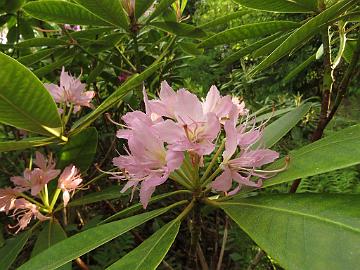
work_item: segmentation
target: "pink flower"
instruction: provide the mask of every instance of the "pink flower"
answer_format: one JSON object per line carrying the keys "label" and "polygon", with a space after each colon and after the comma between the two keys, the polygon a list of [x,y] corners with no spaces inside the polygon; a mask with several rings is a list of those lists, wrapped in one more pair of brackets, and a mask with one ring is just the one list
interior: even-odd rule
{"label": "pink flower", "polygon": [[[223,153],[223,161],[221,165],[224,170],[222,174],[216,178],[212,185],[214,189],[219,191],[228,192],[232,185],[232,179],[239,184],[230,194],[236,194],[243,185],[255,187],[261,187],[263,179],[267,178],[268,174],[256,169],[256,168],[272,162],[279,157],[278,153],[269,149],[265,149],[249,150],[249,147],[260,139],[261,135],[262,134],[254,130],[245,133],[245,126],[240,126],[237,131],[235,127],[234,122],[229,120],[225,124],[224,126],[226,134],[225,151]],[[237,158],[231,158],[235,153],[239,144],[242,148]],[[250,180],[253,175],[259,178],[258,182],[254,182]]]}
{"label": "pink flower", "polygon": [[[122,191],[125,192],[128,188],[132,187],[134,192],[134,190],[140,182],[141,183],[140,194],[140,200],[144,208],[146,208],[149,200],[156,186],[160,185],[166,181],[171,172],[180,167],[183,159],[183,154],[184,153],[165,149],[164,142],[160,137],[156,129],[152,126],[144,124],[144,115],[134,112],[133,114],[129,114],[128,117],[132,116],[136,117],[133,119],[128,119],[128,123],[132,123],[127,133],[118,133],[118,137],[128,139],[129,155],[122,155],[113,159],[113,164],[123,170],[125,170],[123,176],[116,176],[115,178],[128,181]],[[142,115],[143,118],[136,118],[137,115]]]}
{"label": "pink flower", "polygon": [[8,214],[10,210],[14,209],[15,205],[15,201],[18,196],[19,196],[19,192],[13,189],[9,188],[4,188],[6,189],[0,189],[0,212],[4,212],[7,214]]}
{"label": "pink flower", "polygon": [[60,78],[60,85],[50,84],[45,83],[45,86],[53,97],[56,103],[63,103],[69,106],[72,104],[74,105],[74,113],[78,112],[81,106],[89,107],[91,108],[93,104],[90,103],[95,95],[95,91],[85,91],[86,84],[82,84],[79,78],[75,78],[65,71],[63,66]]}
{"label": "pink flower", "polygon": [[82,180],[79,170],[74,166],[72,165],[68,165],[63,171],[59,178],[58,183],[58,188],[62,190],[63,194],[63,198],[64,206],[66,207],[70,199],[70,192],[74,191],[77,187],[81,184]]}
{"label": "pink flower", "polygon": [[22,199],[16,199],[15,204],[15,208],[13,216],[16,216],[16,218],[18,222],[14,227],[18,227],[18,230],[15,232],[16,234],[21,230],[25,229],[28,225],[33,217],[34,217],[40,220],[40,221],[44,221],[50,219],[50,218],[45,216],[41,214],[37,206],[36,205],[29,202],[25,199],[21,198]]}
{"label": "pink flower", "polygon": [[80,25],[76,25],[64,24],[64,28],[67,30],[77,31],[81,31],[81,27]]}

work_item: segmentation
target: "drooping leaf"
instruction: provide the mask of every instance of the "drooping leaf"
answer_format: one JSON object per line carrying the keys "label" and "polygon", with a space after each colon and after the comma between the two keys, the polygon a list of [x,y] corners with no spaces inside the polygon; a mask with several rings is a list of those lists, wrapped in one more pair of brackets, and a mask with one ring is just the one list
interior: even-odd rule
{"label": "drooping leaf", "polygon": [[43,0],[39,1],[30,2],[23,6],[23,9],[29,14],[37,19],[42,20],[58,23],[81,25],[106,26],[110,24],[87,10],[79,5],[71,3],[66,1],[54,0]]}
{"label": "drooping leaf", "polygon": [[126,14],[123,8],[121,0],[74,0],[78,3],[94,14],[101,18],[103,20],[109,23],[124,29],[128,31],[128,19]]}
{"label": "drooping leaf", "polygon": [[210,37],[198,45],[201,47],[213,47],[217,45],[232,43],[237,42],[242,40],[255,38],[273,34],[280,31],[284,31],[288,30],[293,29],[299,26],[299,22],[287,21],[270,21],[266,22],[263,22],[244,25],[232,28],[216,34]]}
{"label": "drooping leaf", "polygon": [[179,205],[185,202],[180,202],[170,206],[121,220],[98,226],[77,234],[62,241],[54,245],[33,258],[18,268],[18,270],[28,270],[32,269],[43,270],[53,270],[90,251],[104,244],[138,226],[170,210]]}
{"label": "drooping leaf", "polygon": [[31,230],[30,230],[23,232],[16,236],[16,237],[6,240],[5,244],[0,250],[0,269],[5,270],[9,269],[12,264],[25,245],[31,235]]}
{"label": "drooping leaf", "polygon": [[50,48],[48,49],[40,50],[34,53],[18,58],[17,61],[18,61],[24,65],[25,65],[29,66],[38,62],[48,57],[56,52],[56,50],[60,50],[57,48]]}
{"label": "drooping leaf", "polygon": [[283,84],[285,84],[289,82],[304,70],[312,63],[315,61],[316,61],[316,54],[314,54],[309,57],[303,62],[302,63],[292,70],[286,75],[282,81]]}
{"label": "drooping leaf", "polygon": [[68,45],[68,41],[67,43],[65,40],[54,38],[43,38],[37,37],[39,38],[28,39],[16,44],[16,47],[20,48],[39,47],[46,46],[50,47],[62,45]]}
{"label": "drooping leaf", "polygon": [[311,107],[311,103],[306,103],[291,111],[278,119],[266,127],[264,131],[262,139],[259,143],[254,145],[253,148],[257,148],[260,145],[265,148],[270,148],[289,132],[305,115]]}
{"label": "drooping leaf", "polygon": [[256,58],[262,56],[268,55],[269,54],[281,44],[291,33],[285,33],[285,34],[271,41],[254,51],[251,55],[252,57]]}
{"label": "drooping leaf", "polygon": [[[31,254],[31,258],[37,255],[43,251],[49,248],[55,244],[67,238],[67,236],[65,232],[57,220],[51,220],[46,222],[43,228],[38,236]],[[63,266],[56,269],[60,270],[65,270],[72,269],[71,264],[72,263],[67,263],[69,264],[63,265]]]}
{"label": "drooping leaf", "polygon": [[172,3],[176,1],[177,0],[160,0],[160,2],[156,5],[155,9],[152,13],[148,18],[146,22],[148,23],[155,18],[162,14],[167,8],[171,6]]}
{"label": "drooping leaf", "polygon": [[118,186],[114,186],[97,192],[93,192],[82,197],[77,199],[72,199],[68,205],[69,206],[71,207],[76,206],[85,205],[101,201],[108,200],[117,199],[123,196],[127,196],[129,195],[124,193],[120,193],[121,188]]}
{"label": "drooping leaf", "polygon": [[154,1],[155,0],[136,0],[135,3],[135,14],[136,18],[139,18],[153,5]]}
{"label": "drooping leaf", "polygon": [[98,134],[96,128],[92,127],[87,128],[81,131],[81,132],[70,137],[68,141],[63,147],[60,154],[60,158],[58,163],[58,167],[62,169],[71,164],[75,165],[82,172],[86,171],[89,167],[93,161],[96,152],[98,140]]}
{"label": "drooping leaf", "polygon": [[27,138],[22,140],[16,141],[0,141],[0,152],[6,152],[10,151],[19,150],[36,147],[38,147],[51,144],[60,140],[57,138],[35,137],[30,137],[32,138]]}
{"label": "drooping leaf", "polygon": [[210,21],[206,23],[199,26],[198,27],[204,30],[205,29],[209,29],[217,27],[220,25],[225,24],[234,19],[236,19],[244,15],[249,14],[249,12],[247,11],[236,11],[238,12],[234,12],[221,17]]}
{"label": "drooping leaf", "polygon": [[125,269],[142,270],[155,270],[161,262],[170,248],[176,237],[179,231],[181,221],[175,220],[167,224],[157,231],[149,238],[144,241],[136,248],[127,254],[119,260],[107,268],[107,270]]}
{"label": "drooping leaf", "polygon": [[153,22],[149,24],[161,30],[174,34],[178,36],[194,38],[200,39],[206,37],[206,33],[202,30],[191,25],[183,23],[179,23],[170,21],[165,21],[167,22]]}
{"label": "drooping leaf", "polygon": [[10,57],[0,53],[0,122],[36,133],[49,136],[60,136],[61,122],[56,105],[51,96],[39,79],[30,71],[20,63]]}
{"label": "drooping leaf", "polygon": [[360,197],[356,195],[320,194],[293,194],[291,195],[275,195],[259,196],[243,199],[235,199],[220,204],[227,214],[268,254],[285,269],[294,270],[301,270],[305,269],[320,270],[357,269],[360,255],[360,207]]}
{"label": "drooping leaf", "polygon": [[146,70],[139,74],[134,75],[123,84],[91,113],[82,118],[73,125],[72,130],[73,131],[80,127],[84,128],[88,126],[100,115],[122,100],[123,97],[132,89],[140,85],[146,79],[150,76],[160,67],[161,63],[155,63],[146,69]]}
{"label": "drooping leaf", "polygon": [[182,42],[179,44],[182,50],[188,54],[196,56],[197,55],[202,55],[204,51],[203,49],[199,49],[196,45],[196,44],[189,42]]}
{"label": "drooping leaf", "polygon": [[281,58],[285,56],[295,49],[302,45],[305,41],[309,39],[317,33],[318,33],[323,26],[341,14],[351,6],[354,4],[354,0],[345,0],[337,3],[332,6],[311,19],[297,29],[265,59],[251,71],[251,74],[254,74],[265,69],[277,61]]}
{"label": "drooping leaf", "polygon": [[[274,177],[264,181],[263,187],[266,187],[290,181],[297,179],[315,175],[355,165],[360,163],[360,125],[356,125],[337,132],[320,140],[303,147],[294,151],[289,154],[290,158],[290,162],[288,168]],[[281,159],[265,169],[270,169],[282,167],[284,164],[284,159]]]}
{"label": "drooping leaf", "polygon": [[355,40],[348,40],[346,43],[345,49],[343,55],[343,57],[347,63],[350,63],[352,56],[355,50],[357,41]]}
{"label": "drooping leaf", "polygon": [[56,61],[50,64],[44,66],[38,69],[34,70],[34,74],[39,77],[42,77],[50,73],[55,70],[60,68],[63,66],[67,66],[67,64],[71,62],[74,57],[73,52],[74,54],[75,50],[69,50],[65,53],[67,54],[64,56],[59,57]]}
{"label": "drooping leaf", "polygon": [[273,0],[265,2],[261,0],[233,0],[243,6],[250,8],[259,10],[275,12],[290,13],[305,13],[317,11],[317,0],[298,0],[294,1],[284,0]]}

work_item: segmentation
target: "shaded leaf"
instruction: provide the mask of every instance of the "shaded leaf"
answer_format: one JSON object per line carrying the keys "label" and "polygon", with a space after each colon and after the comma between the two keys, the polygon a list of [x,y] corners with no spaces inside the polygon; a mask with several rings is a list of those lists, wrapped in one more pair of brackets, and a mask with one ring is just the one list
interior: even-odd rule
{"label": "shaded leaf", "polygon": [[46,58],[55,53],[58,48],[50,48],[48,49],[40,50],[34,53],[18,58],[17,61],[18,61],[24,65],[28,65],[29,66],[38,62]]}
{"label": "shaded leaf", "polygon": [[292,80],[294,78],[298,75],[312,63],[315,61],[316,61],[316,54],[314,54],[309,57],[303,62],[295,68],[292,70],[283,78],[282,83],[285,84]]}
{"label": "shaded leaf", "polygon": [[38,47],[47,46],[49,47],[63,45],[68,45],[68,42],[64,40],[56,38],[46,38],[36,37],[38,38],[28,39],[23,41],[15,45],[19,48]]}
{"label": "shaded leaf", "polygon": [[154,1],[155,0],[136,0],[135,3],[135,14],[136,18],[139,18],[153,5]]}
{"label": "shaded leaf", "polygon": [[198,26],[198,28],[205,29],[214,28],[220,26],[218,25],[226,24],[230,21],[234,19],[236,19],[244,15],[249,14],[249,11],[238,11],[221,17],[210,21],[204,24]]}
{"label": "shaded leaf", "polygon": [[206,33],[202,30],[191,25],[183,23],[179,23],[170,21],[165,21],[167,22],[153,22],[149,24],[161,30],[174,34],[178,36],[194,38],[196,38],[200,39],[206,37]]}
{"label": "shaded leaf", "polygon": [[72,207],[75,206],[85,205],[101,201],[108,200],[117,199],[123,196],[128,196],[128,194],[122,193],[119,191],[121,190],[119,186],[113,186],[100,191],[94,192],[83,196],[80,198],[70,200],[72,201],[67,205]]}
{"label": "shaded leaf", "polygon": [[149,17],[148,16],[147,23],[149,22],[163,13],[167,8],[171,6],[172,3],[176,1],[177,0],[160,0],[160,2],[156,5],[155,9]]}
{"label": "shaded leaf", "polygon": [[38,147],[51,144],[57,141],[59,141],[60,140],[56,138],[36,137],[30,137],[32,138],[27,138],[22,140],[16,141],[0,141],[0,152],[6,152],[10,151],[19,150],[36,147]]}
{"label": "shaded leaf", "polygon": [[274,12],[293,13],[305,13],[317,11],[317,0],[297,0],[293,1],[285,0],[273,0],[264,2],[263,0],[233,0],[236,2],[246,7],[254,9]]}

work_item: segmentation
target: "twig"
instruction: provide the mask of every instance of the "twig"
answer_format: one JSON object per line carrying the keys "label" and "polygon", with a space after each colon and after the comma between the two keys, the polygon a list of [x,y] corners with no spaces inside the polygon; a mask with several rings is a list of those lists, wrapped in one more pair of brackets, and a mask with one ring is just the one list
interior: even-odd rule
{"label": "twig", "polygon": [[203,251],[199,243],[198,242],[197,249],[197,255],[199,259],[202,270],[209,270],[209,267],[206,261],[206,259],[204,255]]}
{"label": "twig", "polygon": [[260,249],[251,262],[247,269],[248,270],[254,270],[259,263],[262,258],[266,253],[264,251]]}
{"label": "twig", "polygon": [[226,245],[228,234],[228,218],[226,215],[225,220],[224,233],[223,237],[222,244],[218,261],[216,270],[220,270],[221,268],[222,263],[224,255]]}

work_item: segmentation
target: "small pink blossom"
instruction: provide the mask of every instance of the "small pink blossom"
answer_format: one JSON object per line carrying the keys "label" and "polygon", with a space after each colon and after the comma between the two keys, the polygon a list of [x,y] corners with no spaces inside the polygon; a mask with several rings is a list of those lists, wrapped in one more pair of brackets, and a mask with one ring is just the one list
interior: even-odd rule
{"label": "small pink blossom", "polygon": [[58,180],[58,188],[62,190],[63,194],[63,198],[64,206],[66,207],[70,199],[70,192],[74,191],[77,187],[81,184],[82,180],[79,170],[73,165],[68,165],[63,171]]}
{"label": "small pink blossom", "polygon": [[14,209],[15,205],[15,201],[18,196],[19,196],[19,192],[14,189],[8,188],[4,188],[6,189],[0,189],[0,212],[4,212],[7,214],[8,214],[10,210]]}
{"label": "small pink blossom", "polygon": [[14,227],[18,227],[18,230],[14,233],[18,233],[20,230],[24,230],[28,225],[32,219],[34,217],[40,220],[40,221],[44,221],[50,219],[50,218],[45,216],[41,214],[37,206],[27,201],[26,199],[20,198],[21,199],[16,199],[14,208],[15,208],[13,215],[14,217],[15,215],[18,222]]}
{"label": "small pink blossom", "polygon": [[64,28],[67,30],[77,31],[81,31],[81,27],[80,25],[76,25],[64,24]]}
{"label": "small pink blossom", "polygon": [[74,113],[78,112],[82,106],[93,108],[92,104],[90,103],[95,95],[95,91],[85,91],[86,84],[81,83],[80,79],[72,76],[67,72],[66,73],[63,66],[60,78],[60,85],[50,84],[46,83],[45,86],[48,90],[56,102],[66,104],[67,106],[74,105]]}

